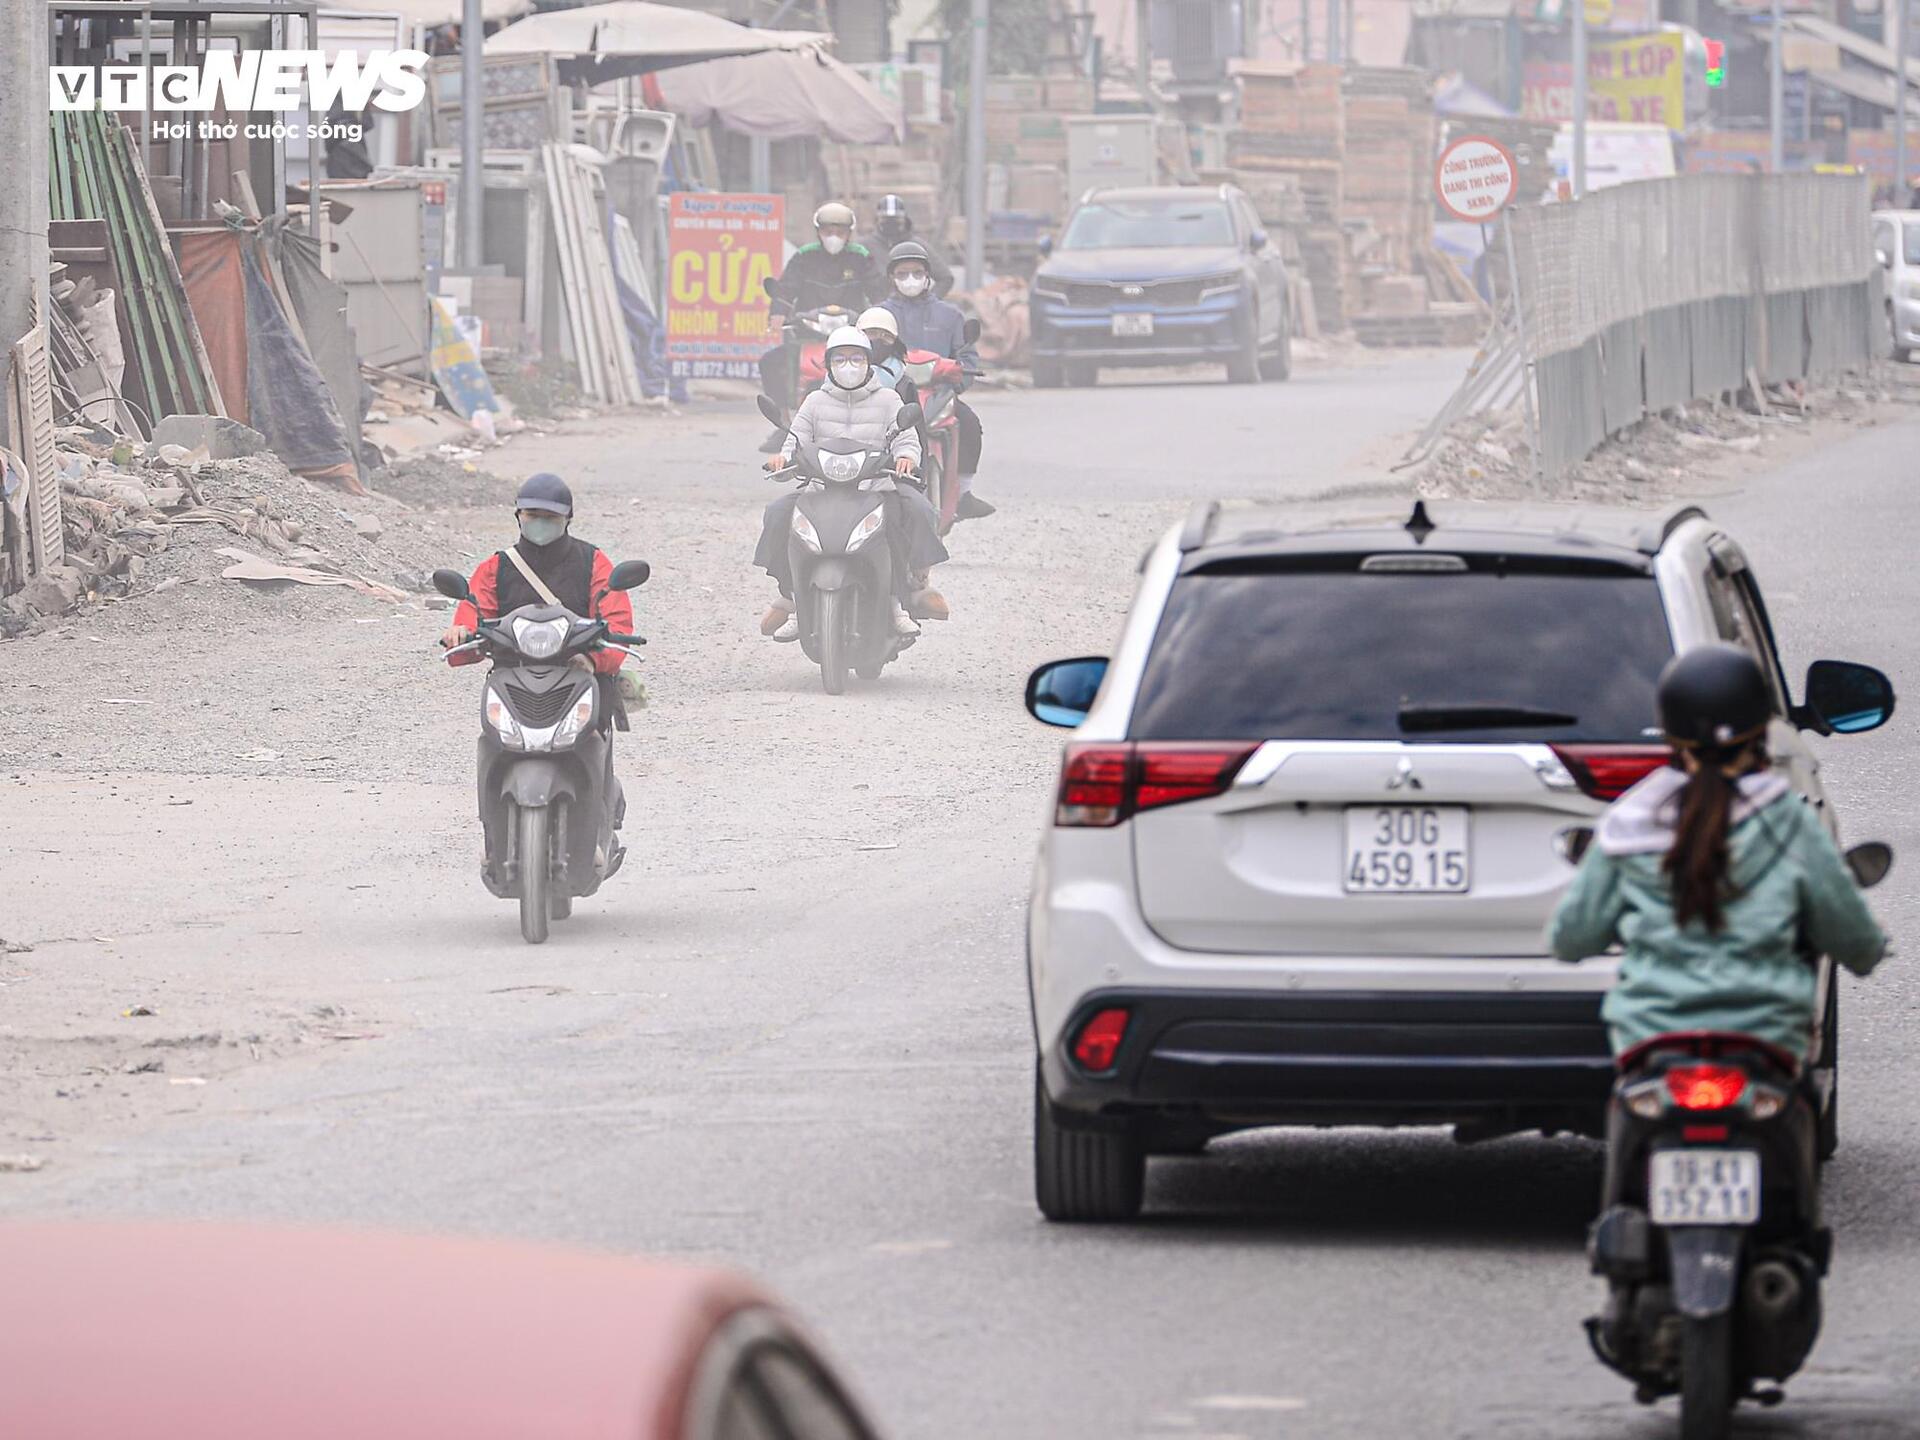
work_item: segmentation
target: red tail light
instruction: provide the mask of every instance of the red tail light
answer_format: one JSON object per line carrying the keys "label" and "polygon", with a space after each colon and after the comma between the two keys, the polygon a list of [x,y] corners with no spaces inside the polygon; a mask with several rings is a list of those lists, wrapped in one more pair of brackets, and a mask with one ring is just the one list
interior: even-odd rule
{"label": "red tail light", "polygon": [[1056,825],[1069,827],[1106,827],[1116,825],[1135,813],[1223,793],[1258,745],[1157,742],[1131,743],[1074,743],[1066,747],[1056,808]]}
{"label": "red tail light", "polygon": [[1711,1065],[1676,1066],[1666,1072],[1665,1081],[1669,1093],[1676,1105],[1682,1109],[1701,1111],[1726,1109],[1738,1101],[1746,1088],[1747,1080],[1745,1071],[1738,1067]]}
{"label": "red tail light", "polygon": [[1568,745],[1553,745],[1553,750],[1585,793],[1596,800],[1612,801],[1671,760],[1672,751],[1663,745]]}
{"label": "red tail light", "polygon": [[1073,1057],[1087,1071],[1097,1073],[1107,1071],[1113,1067],[1129,1021],[1129,1012],[1123,1008],[1109,1008],[1096,1012],[1082,1027],[1073,1045]]}

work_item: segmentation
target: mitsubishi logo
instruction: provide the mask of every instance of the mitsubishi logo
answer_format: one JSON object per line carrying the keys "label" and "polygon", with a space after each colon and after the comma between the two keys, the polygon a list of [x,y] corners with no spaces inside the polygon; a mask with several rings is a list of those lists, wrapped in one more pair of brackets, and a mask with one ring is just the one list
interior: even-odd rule
{"label": "mitsubishi logo", "polygon": [[1386,787],[1389,791],[1403,789],[1420,790],[1424,788],[1423,781],[1416,775],[1411,758],[1403,757],[1399,760],[1394,774],[1388,781]]}
{"label": "mitsubishi logo", "polygon": [[1144,287],[1136,284],[1129,284],[1121,287],[1121,293],[1128,298],[1141,298],[1144,294]]}

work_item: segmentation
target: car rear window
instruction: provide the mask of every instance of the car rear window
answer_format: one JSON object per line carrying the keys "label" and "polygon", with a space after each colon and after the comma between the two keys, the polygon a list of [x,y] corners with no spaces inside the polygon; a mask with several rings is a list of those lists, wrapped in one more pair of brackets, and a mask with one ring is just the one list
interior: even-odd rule
{"label": "car rear window", "polygon": [[[1514,741],[1642,741],[1657,736],[1654,686],[1673,649],[1658,588],[1652,577],[1624,570],[1518,570],[1476,560],[1468,573],[1380,573],[1361,571],[1358,557],[1334,557],[1336,568],[1276,569],[1271,562],[1231,562],[1186,574],[1176,581],[1156,637],[1133,714],[1131,737],[1138,739]],[[1478,712],[1499,723],[1472,723]]]}

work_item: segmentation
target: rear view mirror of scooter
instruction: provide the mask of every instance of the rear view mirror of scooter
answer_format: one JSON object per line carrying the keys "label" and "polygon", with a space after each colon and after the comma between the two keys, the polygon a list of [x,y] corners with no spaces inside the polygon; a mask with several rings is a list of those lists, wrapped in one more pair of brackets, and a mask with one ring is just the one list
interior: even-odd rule
{"label": "rear view mirror of scooter", "polygon": [[626,591],[639,588],[650,579],[650,564],[642,560],[623,561],[613,567],[609,579],[609,587],[614,590]]}
{"label": "rear view mirror of scooter", "polygon": [[896,432],[916,428],[924,422],[924,411],[916,401],[902,406],[895,419]]}
{"label": "rear view mirror of scooter", "polygon": [[761,414],[772,424],[784,430],[789,427],[789,418],[785,410],[764,393],[756,397],[757,406]]}
{"label": "rear view mirror of scooter", "polygon": [[1871,888],[1879,884],[1890,872],[1893,860],[1893,849],[1883,842],[1865,842],[1846,850],[1845,859],[1857,885],[1863,889]]}
{"label": "rear view mirror of scooter", "polygon": [[437,568],[432,574],[431,578],[434,588],[442,595],[459,602],[469,602],[471,597],[467,579],[461,572],[450,568]]}
{"label": "rear view mirror of scooter", "polygon": [[966,345],[975,345],[984,331],[980,320],[976,318],[971,318],[965,321],[963,328],[963,334]]}

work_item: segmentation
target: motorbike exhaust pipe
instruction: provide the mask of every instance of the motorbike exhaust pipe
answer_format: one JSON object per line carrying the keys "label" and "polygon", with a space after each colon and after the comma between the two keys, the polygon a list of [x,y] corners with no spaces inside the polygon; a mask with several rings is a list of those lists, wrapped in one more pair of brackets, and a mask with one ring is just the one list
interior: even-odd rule
{"label": "motorbike exhaust pipe", "polygon": [[1803,1303],[1804,1287],[1802,1277],[1794,1267],[1782,1260],[1770,1259],[1755,1264],[1750,1271],[1745,1286],[1747,1303],[1756,1317],[1768,1321],[1783,1321],[1798,1314]]}

